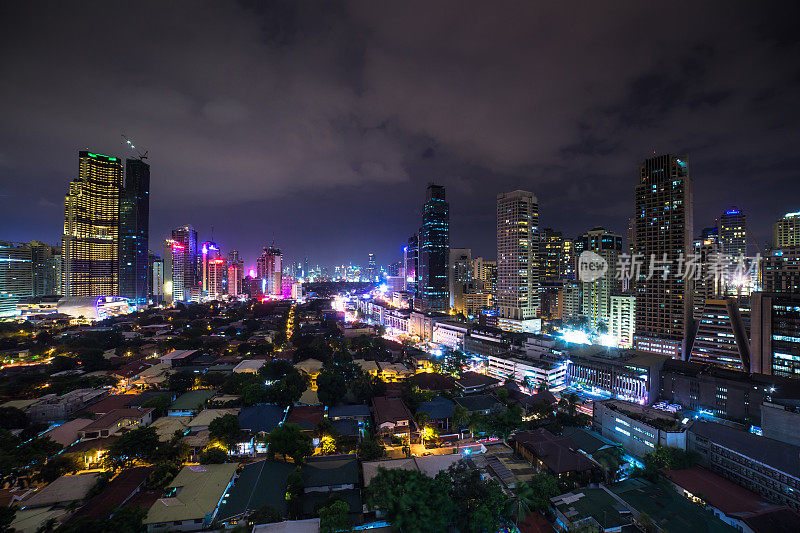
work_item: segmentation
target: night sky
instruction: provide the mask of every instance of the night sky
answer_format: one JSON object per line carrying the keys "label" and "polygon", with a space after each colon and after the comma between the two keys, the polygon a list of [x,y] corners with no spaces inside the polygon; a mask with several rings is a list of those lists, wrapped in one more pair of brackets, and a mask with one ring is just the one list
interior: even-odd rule
{"label": "night sky", "polygon": [[732,204],[744,210],[759,244],[769,239],[772,223],[785,212],[800,211],[800,41],[796,3],[742,2],[549,2],[550,7],[532,7],[533,2],[402,2],[305,3],[291,2],[4,2],[0,8],[0,239],[60,241],[66,185],[76,175],[78,149],[125,156],[121,133],[151,152],[151,247],[156,251],[171,228],[191,222],[207,240],[212,228],[224,252],[238,247],[250,267],[261,247],[273,240],[290,260],[308,256],[311,263],[364,262],[372,250],[381,264],[398,260],[403,242],[419,225],[427,181],[445,184],[451,208],[451,246],[473,248],[473,255],[495,256],[495,194],[523,187],[539,196],[541,226],[558,228],[571,236],[601,224],[624,235],[632,210],[637,163],[654,152],[688,154],[695,191],[695,234]]}

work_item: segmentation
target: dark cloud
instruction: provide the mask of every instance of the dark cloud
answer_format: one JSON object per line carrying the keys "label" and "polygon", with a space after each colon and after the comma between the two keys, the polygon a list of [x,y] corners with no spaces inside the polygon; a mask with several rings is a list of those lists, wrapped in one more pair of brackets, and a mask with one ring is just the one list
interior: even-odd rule
{"label": "dark cloud", "polygon": [[539,196],[542,223],[575,234],[600,224],[624,233],[632,208],[637,163],[653,151],[689,153],[695,185],[695,226],[707,226],[729,204],[743,208],[759,241],[767,239],[770,223],[783,212],[798,210],[797,154],[800,74],[794,3],[674,2],[667,6],[644,2],[584,3],[390,2],[113,2],[5,3],[0,10],[0,227],[2,238],[58,240],[62,223],[59,209],[80,148],[122,155],[122,132],[150,151],[153,176],[152,246],[174,226],[190,222],[228,248],[240,248],[251,260],[260,246],[274,237],[292,259],[308,255],[313,262],[361,261],[370,250],[384,263],[395,259],[402,242],[418,225],[426,181],[446,184],[453,214],[453,245],[473,247],[478,254],[494,255],[494,197],[502,190],[527,187]]}

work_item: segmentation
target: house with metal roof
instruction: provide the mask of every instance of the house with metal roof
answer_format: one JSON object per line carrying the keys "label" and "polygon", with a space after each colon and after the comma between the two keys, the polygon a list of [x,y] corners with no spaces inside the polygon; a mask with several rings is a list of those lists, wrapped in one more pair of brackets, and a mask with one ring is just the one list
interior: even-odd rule
{"label": "house with metal roof", "polygon": [[234,483],[227,492],[223,499],[223,503],[214,522],[228,529],[244,523],[249,515],[267,505],[273,507],[285,517],[287,510],[287,502],[285,496],[288,476],[295,470],[296,465],[287,463],[269,460],[262,460],[244,466]]}
{"label": "house with metal roof", "polygon": [[224,497],[234,480],[238,465],[234,463],[194,465],[184,467],[165,490],[164,495],[151,506],[143,522],[148,532],[161,531],[199,531],[211,525],[223,503]]}
{"label": "house with metal roof", "polygon": [[429,401],[421,402],[417,409],[417,413],[426,413],[430,419],[430,426],[442,430],[447,430],[451,429],[453,416],[455,408],[455,403],[447,398],[438,396]]}

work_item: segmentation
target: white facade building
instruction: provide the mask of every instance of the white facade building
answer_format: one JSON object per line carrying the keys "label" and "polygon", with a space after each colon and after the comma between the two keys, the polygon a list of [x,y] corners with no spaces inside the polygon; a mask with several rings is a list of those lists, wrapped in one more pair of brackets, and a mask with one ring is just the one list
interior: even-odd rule
{"label": "white facade building", "polygon": [[609,329],[608,333],[617,339],[619,347],[628,348],[633,346],[633,337],[635,330],[636,304],[635,296],[631,295],[612,295],[610,301]]}

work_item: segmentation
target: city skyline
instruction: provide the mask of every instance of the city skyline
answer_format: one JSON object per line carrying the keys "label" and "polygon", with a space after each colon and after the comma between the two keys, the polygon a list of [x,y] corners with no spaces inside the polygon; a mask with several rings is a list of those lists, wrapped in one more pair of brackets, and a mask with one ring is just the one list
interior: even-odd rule
{"label": "city skyline", "polygon": [[[361,4],[322,12],[288,4],[280,7],[196,6],[196,30],[180,29],[174,40],[120,46],[131,32],[171,28],[184,11],[161,8],[156,17],[146,5],[113,16],[133,23],[124,27],[94,24],[113,15],[109,7],[76,11],[67,6],[49,6],[45,17],[33,6],[5,6],[9,53],[3,67],[16,84],[0,87],[5,119],[0,129],[0,164],[5,186],[0,202],[0,229],[7,239],[57,242],[64,182],[74,178],[74,153],[84,148],[119,157],[129,157],[119,135],[124,133],[148,151],[153,170],[150,250],[173,228],[189,223],[227,249],[238,249],[249,263],[273,236],[287,257],[331,265],[349,262],[374,251],[378,264],[393,263],[421,214],[420,190],[432,180],[450,191],[452,246],[471,246],[476,256],[492,257],[494,197],[514,189],[531,190],[540,201],[541,225],[574,237],[598,225],[622,235],[632,214],[636,164],[653,153],[687,153],[692,159],[698,228],[712,225],[717,215],[735,204],[747,214],[750,228],[760,245],[770,239],[770,227],[783,213],[796,211],[797,184],[792,142],[797,126],[791,58],[798,47],[785,16],[773,17],[749,6],[697,6],[652,17],[652,6],[634,6],[620,12],[586,7],[576,19],[567,7],[489,13],[464,5],[465,16],[446,32],[434,31],[449,10],[432,10],[430,27],[418,27],[412,6],[394,7],[390,17]],[[568,22],[577,37],[532,31],[546,20]],[[205,66],[199,79],[192,61],[177,61],[184,49],[175,42],[188,43]],[[431,74],[445,50],[454,50],[453,73]],[[69,83],[57,92],[49,90],[57,76],[89,80],[83,91]],[[465,31],[497,45],[479,49],[459,38]],[[60,47],[40,48],[44,33],[55,39],[69,30]],[[398,98],[386,79],[396,80],[409,97]],[[73,36],[92,24],[92,42]],[[397,34],[387,20],[418,30]],[[234,87],[228,80],[246,77],[253,87]],[[137,64],[136,78],[119,70],[129,62]],[[663,38],[640,39],[644,27]],[[226,28],[237,28],[239,37],[227,40]],[[205,44],[226,42],[218,53]],[[633,42],[641,53],[627,53]],[[275,85],[273,71],[285,82]]]}

